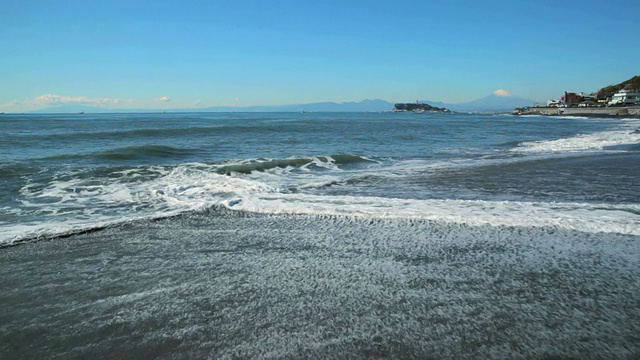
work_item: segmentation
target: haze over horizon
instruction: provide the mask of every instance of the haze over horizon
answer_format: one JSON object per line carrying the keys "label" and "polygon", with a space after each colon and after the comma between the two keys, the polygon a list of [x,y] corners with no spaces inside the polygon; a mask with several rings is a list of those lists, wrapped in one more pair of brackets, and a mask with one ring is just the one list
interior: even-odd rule
{"label": "haze over horizon", "polygon": [[548,1],[490,1],[470,3],[459,0],[439,3],[410,1],[352,1],[347,3],[331,0],[320,3],[239,1],[231,3],[196,1],[183,4],[175,2],[111,1],[98,4],[75,1],[9,1],[4,2],[5,15],[0,25],[0,112],[31,111],[57,105],[81,105],[112,109],[166,109],[296,104],[328,101],[345,102],[373,99],[404,102],[426,99],[448,103],[467,103],[492,93],[543,102],[565,91],[594,91],[637,75],[640,50],[625,34],[635,34],[640,3],[615,1],[603,6],[600,2],[586,1],[574,6]]}

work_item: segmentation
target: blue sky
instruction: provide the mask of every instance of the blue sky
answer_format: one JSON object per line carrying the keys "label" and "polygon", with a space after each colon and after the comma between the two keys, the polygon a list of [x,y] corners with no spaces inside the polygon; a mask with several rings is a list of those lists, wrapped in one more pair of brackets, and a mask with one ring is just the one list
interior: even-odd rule
{"label": "blue sky", "polygon": [[228,105],[277,105],[323,101],[356,101],[371,98],[399,101],[429,100],[455,103],[470,101],[502,89],[522,98],[543,101],[564,91],[592,91],[640,74],[639,19],[640,1],[583,1],[579,2],[539,1],[401,1],[278,1],[134,1],[42,1],[0,0],[0,111],[25,111],[57,104],[82,104],[111,108],[171,108]]}

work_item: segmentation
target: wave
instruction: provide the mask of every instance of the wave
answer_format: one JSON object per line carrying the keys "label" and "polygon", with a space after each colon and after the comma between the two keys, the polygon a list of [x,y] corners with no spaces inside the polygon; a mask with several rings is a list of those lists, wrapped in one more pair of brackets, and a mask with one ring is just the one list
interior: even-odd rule
{"label": "wave", "polygon": [[234,173],[245,174],[249,174],[255,171],[261,172],[272,169],[279,168],[283,169],[291,167],[296,168],[308,167],[310,165],[320,168],[326,168],[330,166],[335,166],[377,162],[371,158],[361,156],[345,154],[340,154],[336,155],[312,157],[308,158],[271,159],[253,159],[238,161],[228,164],[223,165],[216,171],[221,174],[229,174]]}
{"label": "wave", "polygon": [[0,179],[7,178],[5,179],[26,176],[42,171],[40,167],[28,164],[22,163],[5,163],[0,165]]}
{"label": "wave", "polygon": [[[284,159],[251,159],[215,164],[193,163],[171,166],[105,167],[85,169],[60,169],[29,180],[18,189],[17,198],[11,201],[12,207],[0,207],[0,243],[11,243],[26,238],[33,238],[80,230],[98,223],[116,223],[127,219],[163,216],[205,208],[237,196],[250,196],[261,193],[294,191],[310,179],[342,172],[341,167],[349,165],[375,163],[374,159],[355,155],[339,154],[340,155]],[[143,156],[183,156],[191,151],[169,147],[146,146],[118,149],[96,155],[120,159]],[[10,221],[3,223],[3,218]]]}
{"label": "wave", "polygon": [[250,122],[252,123],[236,122],[210,123],[205,126],[183,126],[177,121],[177,127],[154,127],[112,130],[80,131],[73,129],[64,128],[60,130],[52,130],[42,133],[14,134],[7,140],[18,143],[24,143],[50,141],[54,135],[57,142],[76,142],[98,140],[118,140],[129,139],[143,142],[145,138],[152,139],[174,139],[178,137],[185,137],[190,139],[196,137],[207,137],[213,134],[218,134],[232,137],[241,136],[249,136],[254,133],[264,136],[266,134],[303,133],[307,130],[297,124],[281,124],[276,127],[268,123]]}
{"label": "wave", "polygon": [[[51,178],[46,182],[29,183],[20,190],[20,208],[0,208],[0,244],[7,246],[33,240],[71,234],[124,223],[172,216],[219,206],[246,214],[272,214],[353,217],[371,219],[412,219],[479,226],[542,227],[559,228],[590,233],[613,233],[640,236],[640,204],[606,204],[434,199],[401,199],[372,196],[314,195],[303,190],[315,191],[314,187],[375,181],[367,176],[381,172],[377,165],[373,170],[349,172],[336,168],[336,158],[340,164],[371,162],[368,158],[357,156],[327,156],[314,158],[278,160],[256,159],[252,161],[271,166],[271,170],[255,171],[249,174],[242,172],[226,172],[232,164],[185,164],[177,166],[157,166],[123,169],[98,177],[73,175]],[[299,168],[294,165],[308,166],[313,163],[323,165],[331,171],[320,170],[310,173],[303,171],[295,173]],[[288,170],[283,174],[275,170],[286,164]],[[299,191],[291,191],[290,186]]]}
{"label": "wave", "polygon": [[83,154],[66,154],[47,157],[38,159],[42,161],[55,161],[74,160],[88,158],[92,158],[110,161],[118,161],[137,160],[159,158],[182,159],[199,154],[202,150],[196,149],[180,148],[162,145],[143,145],[139,146],[124,147]]}
{"label": "wave", "polygon": [[[0,208],[0,244],[13,244],[29,239],[75,233],[100,226],[110,226],[128,221],[164,217],[222,205],[231,210],[245,213],[349,216],[379,218],[403,218],[475,225],[560,227],[585,232],[606,232],[640,235],[639,208],[635,205],[559,203],[505,201],[418,199],[408,191],[406,200],[384,198],[392,195],[383,188],[411,182],[403,181],[412,176],[428,177],[446,171],[464,168],[523,161],[549,156],[558,157],[554,152],[601,150],[613,145],[640,144],[640,133],[621,129],[556,140],[518,143],[504,142],[496,157],[459,159],[393,159],[350,154],[280,158],[252,158],[213,163],[185,163],[178,165],[143,166],[139,160],[166,158],[182,160],[196,157],[203,150],[159,145],[124,147],[86,154],[77,154],[46,158],[62,160],[94,157],[103,160],[113,160],[116,167],[85,168],[73,173],[69,170],[52,171],[36,176],[30,176],[39,169],[30,165],[0,164],[0,174],[24,175],[34,180],[25,184],[19,181],[19,198],[7,200],[19,206]],[[344,186],[345,189],[322,191],[333,186]],[[345,193],[367,195],[372,197],[345,196]],[[132,163],[118,164],[122,160],[138,160]],[[383,191],[358,191],[370,187]]]}
{"label": "wave", "polygon": [[[77,131],[54,134],[57,141],[74,141],[93,140],[97,139],[104,140],[121,140],[127,138],[134,138],[138,139],[145,138],[151,138],[155,139],[162,138],[175,138],[176,136],[199,135],[221,131],[222,125],[211,125],[213,126],[174,128],[144,128],[123,130],[103,131]],[[23,141],[39,141],[51,139],[52,133],[15,135],[16,140]]]}
{"label": "wave", "polygon": [[157,145],[143,145],[145,146],[124,147],[93,154],[95,156],[107,160],[132,160],[148,158],[156,158],[160,157],[165,158],[176,158],[178,159],[194,155],[200,152],[199,150],[195,149],[178,148],[169,146]]}
{"label": "wave", "polygon": [[575,152],[601,151],[607,148],[622,145],[629,145],[640,144],[640,133],[624,129],[624,130],[607,131],[588,134],[580,134],[573,137],[554,140],[523,142],[511,150],[512,152],[529,153],[542,153]]}

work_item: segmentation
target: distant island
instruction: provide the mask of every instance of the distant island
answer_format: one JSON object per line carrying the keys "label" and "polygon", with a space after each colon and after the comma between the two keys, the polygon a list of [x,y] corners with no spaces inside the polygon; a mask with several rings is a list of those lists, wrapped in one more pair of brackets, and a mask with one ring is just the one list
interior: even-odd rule
{"label": "distant island", "polygon": [[414,112],[418,113],[429,112],[452,112],[448,109],[443,107],[437,107],[424,103],[417,102],[415,103],[395,103],[393,110],[395,112]]}

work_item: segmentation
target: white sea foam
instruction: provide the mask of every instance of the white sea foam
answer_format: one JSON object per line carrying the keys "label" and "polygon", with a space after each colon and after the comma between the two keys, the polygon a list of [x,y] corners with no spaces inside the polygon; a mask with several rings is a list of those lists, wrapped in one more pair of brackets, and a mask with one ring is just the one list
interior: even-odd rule
{"label": "white sea foam", "polygon": [[[640,235],[640,205],[630,205],[559,203],[541,203],[485,201],[392,199],[380,197],[335,196],[302,194],[296,191],[314,191],[327,185],[346,184],[348,180],[371,177],[404,177],[411,174],[437,172],[450,167],[471,166],[468,162],[435,162],[419,160],[372,164],[364,169],[346,170],[337,167],[333,161],[318,161],[325,170],[311,171],[304,167],[275,167],[246,174],[219,174],[221,165],[185,164],[173,167],[151,167],[123,170],[115,176],[102,178],[75,176],[59,176],[47,183],[30,183],[20,190],[22,208],[0,208],[0,215],[17,216],[25,219],[18,224],[0,223],[0,245],[32,238],[55,235],[140,219],[170,216],[189,211],[197,211],[221,204],[235,210],[272,214],[339,215],[378,218],[406,218],[475,225],[485,225],[531,227],[554,226],[586,232],[604,232]],[[608,133],[609,142],[629,135]],[[547,142],[538,144],[538,148],[555,148]],[[581,143],[575,139],[565,139],[570,143]],[[640,134],[632,139],[640,143]],[[486,161],[517,161],[512,159]]]}
{"label": "white sea foam", "polygon": [[544,141],[525,142],[511,150],[515,152],[530,153],[567,152],[576,152],[599,151],[612,146],[623,145],[640,144],[640,133],[630,131],[626,130],[607,131],[588,134],[583,134],[568,138]]}
{"label": "white sea foam", "polygon": [[583,116],[574,116],[568,115],[570,116],[554,116],[554,119],[558,119],[575,120],[579,120],[577,119],[586,120],[590,118]]}
{"label": "white sea foam", "polygon": [[[254,193],[268,193],[276,190],[264,183],[238,177],[221,175],[209,166],[193,164],[172,168],[143,169],[147,180],[130,181],[144,176],[129,170],[124,180],[116,179],[77,178],[66,180],[53,180],[46,184],[28,184],[20,190],[22,207],[18,209],[14,208],[1,208],[0,214],[19,216],[26,219],[19,224],[0,224],[0,244],[11,243],[25,239],[68,233],[90,228],[106,226],[120,222],[175,215],[187,211],[200,210],[237,196],[250,196]],[[149,172],[153,172],[154,176],[149,180]],[[28,216],[38,220],[27,221]]]}
{"label": "white sea foam", "polygon": [[526,227],[556,227],[590,233],[612,233],[640,235],[640,205],[627,205],[527,202],[500,201],[442,200],[393,199],[373,197],[333,196],[321,196],[298,194],[260,194],[260,196],[246,198],[234,201],[235,205],[225,204],[232,209],[261,213],[278,214],[335,215],[377,218],[397,218],[418,219],[460,224]]}

